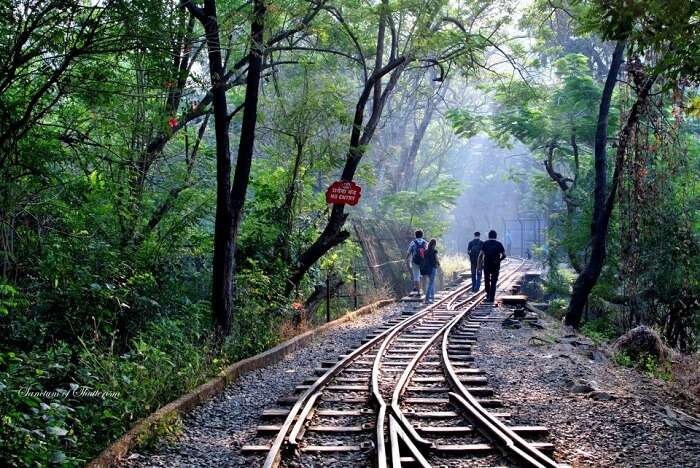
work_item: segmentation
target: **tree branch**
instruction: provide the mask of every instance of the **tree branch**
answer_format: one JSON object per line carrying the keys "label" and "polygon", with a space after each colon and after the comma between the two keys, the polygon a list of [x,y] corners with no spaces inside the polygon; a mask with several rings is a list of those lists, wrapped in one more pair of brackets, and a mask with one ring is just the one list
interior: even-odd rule
{"label": "tree branch", "polygon": [[551,179],[557,183],[562,192],[566,193],[570,188],[567,184],[567,180],[571,179],[566,178],[560,173],[554,170],[553,165],[553,155],[554,151],[557,147],[556,143],[553,141],[547,145],[546,150],[547,160],[546,158],[543,162],[546,170]]}
{"label": "tree branch", "polygon": [[341,56],[345,57],[358,63],[362,65],[365,63],[357,58],[347,53],[333,49],[327,48],[316,47],[294,46],[277,46],[275,47],[270,47],[265,50],[266,53],[277,51],[293,51],[297,50],[327,53],[335,54]]}
{"label": "tree branch", "polygon": [[196,18],[203,23],[206,21],[206,16],[203,9],[193,4],[191,0],[184,0],[178,7],[185,8]]}
{"label": "tree branch", "polygon": [[652,87],[658,75],[651,75],[644,83],[630,111],[625,125],[619,135],[614,171],[611,183],[611,188],[605,203],[604,216],[610,217],[615,201],[616,191],[621,179],[622,170],[627,149],[632,130],[639,120],[642,109],[646,104]]}
{"label": "tree branch", "polygon": [[361,63],[363,70],[363,76],[365,83],[368,79],[368,71],[366,65],[366,58],[362,48],[357,38],[354,33],[350,30],[349,26],[345,21],[342,15],[336,8],[330,6],[324,7],[340,24],[343,29],[356,47]]}

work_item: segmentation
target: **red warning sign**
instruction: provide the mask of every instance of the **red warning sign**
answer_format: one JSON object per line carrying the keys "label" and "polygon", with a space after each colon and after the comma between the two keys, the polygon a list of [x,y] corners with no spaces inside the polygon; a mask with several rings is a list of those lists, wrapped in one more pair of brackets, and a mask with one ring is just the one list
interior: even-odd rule
{"label": "red warning sign", "polygon": [[353,206],[357,204],[361,196],[361,187],[351,181],[344,181],[336,181],[326,190],[326,201],[330,204],[348,204]]}

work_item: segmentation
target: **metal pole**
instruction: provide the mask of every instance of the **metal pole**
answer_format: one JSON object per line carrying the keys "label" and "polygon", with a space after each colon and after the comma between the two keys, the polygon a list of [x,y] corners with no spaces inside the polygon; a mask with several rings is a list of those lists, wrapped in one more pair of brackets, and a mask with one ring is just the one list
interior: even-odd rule
{"label": "metal pole", "polygon": [[357,273],[353,268],[353,288],[354,308],[357,309],[358,307],[357,286]]}
{"label": "metal pole", "polygon": [[327,270],[326,281],[326,322],[330,322],[330,300],[331,296],[330,287],[330,274],[329,270]]}
{"label": "metal pole", "polygon": [[519,222],[521,229],[521,249],[520,253],[522,257],[523,256],[524,250],[524,227],[520,218],[518,218],[517,221]]}

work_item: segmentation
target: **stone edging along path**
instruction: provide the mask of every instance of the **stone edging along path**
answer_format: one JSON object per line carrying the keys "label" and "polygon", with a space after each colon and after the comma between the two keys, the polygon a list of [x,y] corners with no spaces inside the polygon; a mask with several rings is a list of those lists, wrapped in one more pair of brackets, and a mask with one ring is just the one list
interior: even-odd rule
{"label": "stone edging along path", "polygon": [[375,311],[380,308],[393,303],[394,299],[386,299],[364,306],[341,317],[283,342],[271,349],[259,354],[232,364],[212,379],[196,388],[192,391],[158,409],[150,415],[136,423],[126,434],[105,449],[86,466],[90,468],[105,468],[115,466],[117,462],[136,446],[138,441],[153,435],[154,429],[162,422],[189,411],[202,402],[222,392],[227,385],[233,382],[243,374],[278,362],[286,355],[309,344],[313,339],[327,330],[352,319]]}

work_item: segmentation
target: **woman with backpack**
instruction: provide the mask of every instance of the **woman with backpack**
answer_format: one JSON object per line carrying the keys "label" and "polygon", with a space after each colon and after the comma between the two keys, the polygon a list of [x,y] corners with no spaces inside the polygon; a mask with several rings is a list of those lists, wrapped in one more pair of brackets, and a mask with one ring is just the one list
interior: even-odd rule
{"label": "woman with backpack", "polygon": [[428,286],[427,286],[425,302],[426,304],[434,302],[435,284],[435,280],[437,269],[439,265],[438,257],[437,256],[438,252],[436,248],[436,239],[431,239],[425,252],[424,259],[421,268],[421,274],[428,276]]}

